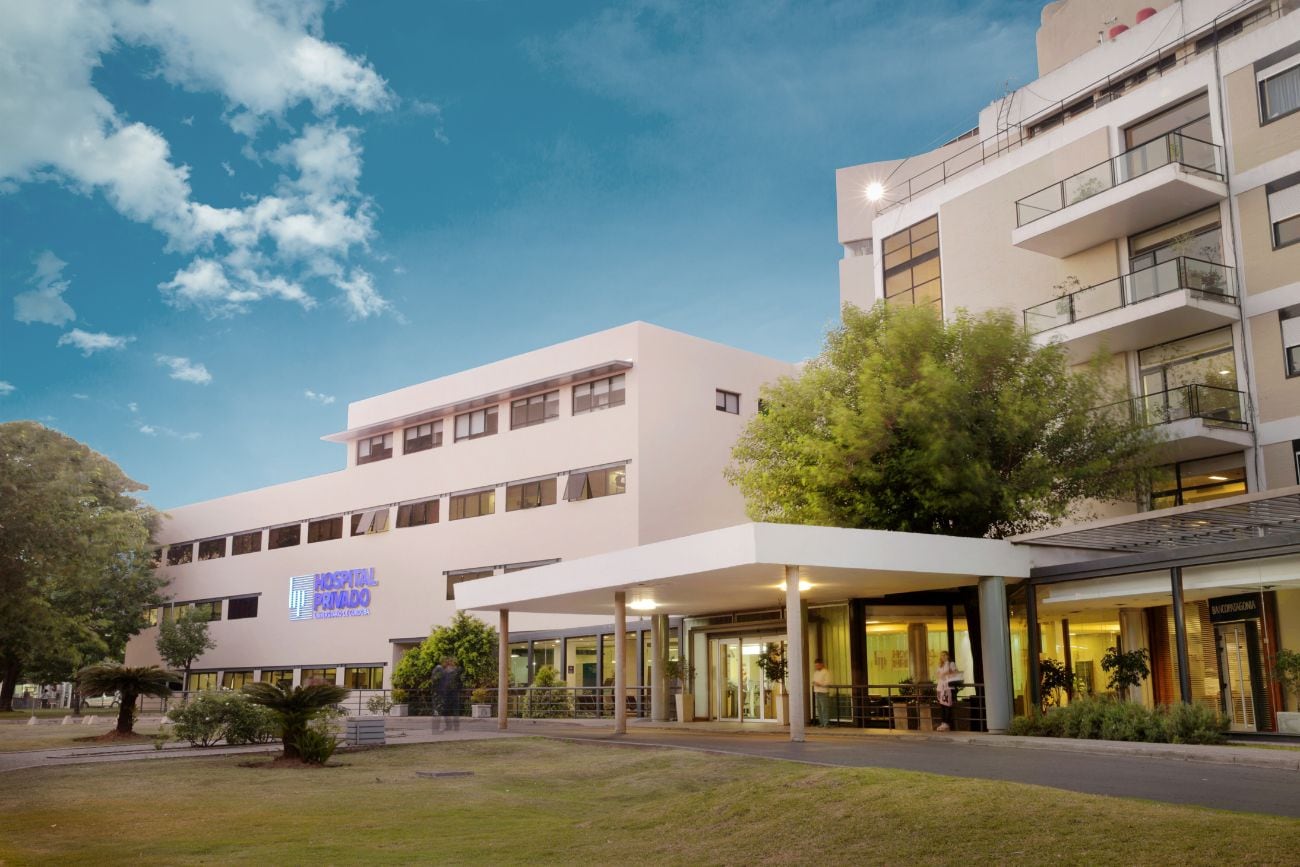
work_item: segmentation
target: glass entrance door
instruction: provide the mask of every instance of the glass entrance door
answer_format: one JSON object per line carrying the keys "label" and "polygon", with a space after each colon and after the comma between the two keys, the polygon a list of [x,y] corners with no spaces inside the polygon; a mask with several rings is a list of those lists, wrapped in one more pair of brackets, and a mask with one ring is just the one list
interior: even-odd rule
{"label": "glass entrance door", "polygon": [[713,640],[711,658],[713,671],[714,701],[713,715],[720,720],[732,720],[739,721],[741,717],[741,676],[740,639],[735,638]]}
{"label": "glass entrance door", "polygon": [[1217,626],[1221,676],[1223,680],[1223,700],[1234,731],[1257,731],[1250,663],[1250,648],[1245,623],[1230,623]]}
{"label": "glass entrance door", "polygon": [[710,660],[713,682],[711,699],[713,704],[712,715],[719,720],[767,722],[777,722],[782,688],[780,684],[769,682],[758,662],[770,643],[776,645],[780,653],[784,654],[784,640],[779,636],[740,636],[710,639]]}
{"label": "glass entrance door", "polygon": [[745,720],[753,721],[778,722],[777,705],[780,700],[781,685],[768,680],[759,664],[759,659],[766,651],[769,644],[774,644],[780,654],[784,655],[784,642],[775,636],[744,638],[742,644],[742,670],[744,677],[744,692],[743,711]]}

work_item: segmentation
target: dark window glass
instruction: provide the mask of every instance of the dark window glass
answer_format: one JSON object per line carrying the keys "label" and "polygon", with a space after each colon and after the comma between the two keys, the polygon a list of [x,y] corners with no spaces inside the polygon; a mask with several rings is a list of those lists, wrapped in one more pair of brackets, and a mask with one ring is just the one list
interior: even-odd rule
{"label": "dark window glass", "polygon": [[260,681],[266,683],[271,683],[286,688],[292,685],[293,679],[293,669],[264,669],[260,671]]}
{"label": "dark window glass", "polygon": [[308,525],[308,543],[314,543],[342,538],[342,516],[338,516],[310,521]]}
{"label": "dark window glass", "polygon": [[357,450],[357,464],[363,464],[392,458],[393,433],[386,433],[358,441]]}
{"label": "dark window glass", "polygon": [[442,446],[443,422],[439,420],[406,428],[404,432],[403,454],[408,454]]}
{"label": "dark window glass", "polygon": [[566,487],[565,498],[570,501],[584,500],[626,493],[626,474],[624,464],[613,467],[603,468],[570,473]]}
{"label": "dark window glass", "polygon": [[299,545],[301,538],[301,524],[292,524],[273,528],[269,532],[268,549],[275,549]]}
{"label": "dark window glass", "polygon": [[351,535],[355,536],[382,533],[389,529],[389,517],[390,511],[387,506],[355,513],[351,517]]}
{"label": "dark window glass", "polygon": [[162,563],[163,553],[163,549],[161,547],[153,549],[152,557],[151,557],[153,565],[157,566]]}
{"label": "dark window glass", "polygon": [[573,413],[575,414],[619,406],[625,404],[625,373],[573,387]]}
{"label": "dark window glass", "polygon": [[717,410],[733,414],[739,414],[739,394],[719,389],[716,392],[716,400],[715,405]]}
{"label": "dark window glass", "polygon": [[942,310],[938,219],[935,215],[885,239],[882,243],[884,275],[884,293],[888,304],[906,306],[929,306],[938,311]]}
{"label": "dark window glass", "polygon": [[210,622],[220,621],[222,618],[222,604],[221,600],[210,600],[206,601],[193,603],[189,606],[194,614]]}
{"label": "dark window glass", "polygon": [[492,576],[495,570],[489,568],[474,570],[466,570],[447,574],[447,583],[446,600],[451,601],[455,600],[454,589],[455,585],[464,582]]}
{"label": "dark window glass", "polygon": [[345,688],[357,690],[367,690],[382,689],[383,681],[383,666],[352,667],[344,667],[343,684]]}
{"label": "dark window glass", "polygon": [[169,547],[167,551],[167,563],[172,566],[186,564],[192,562],[193,556],[193,543],[189,543],[182,545],[174,545]]}
{"label": "dark window glass", "polygon": [[1300,110],[1300,64],[1259,82],[1261,118],[1262,123],[1268,123]]}
{"label": "dark window glass", "polygon": [[256,618],[258,613],[258,603],[259,597],[255,596],[232,598],[228,601],[227,619],[231,620]]}
{"label": "dark window glass", "polygon": [[1158,479],[1153,485],[1151,496],[1151,508],[1156,509],[1197,503],[1247,493],[1244,457],[1240,452],[1221,456],[1179,463],[1162,468]]}
{"label": "dark window glass", "polygon": [[449,509],[449,520],[456,520],[475,517],[495,513],[495,488],[484,491],[453,496],[450,498]]}
{"label": "dark window glass", "polygon": [[397,528],[420,526],[437,523],[439,516],[439,500],[435,499],[401,505],[398,507]]}
{"label": "dark window glass", "polygon": [[326,668],[303,668],[301,671],[300,683],[305,686],[317,683],[336,684],[337,669],[333,667]]}
{"label": "dark window glass", "polygon": [[518,483],[507,486],[506,495],[506,512],[556,504],[557,482],[556,478],[545,479]]}
{"label": "dark window glass", "polygon": [[251,670],[236,670],[238,671],[227,670],[222,673],[221,686],[222,690],[240,690],[245,686],[253,682]]}
{"label": "dark window glass", "polygon": [[206,560],[222,558],[226,556],[226,539],[223,537],[219,539],[206,540],[199,543],[198,556],[198,560]]}
{"label": "dark window glass", "polygon": [[1283,348],[1285,372],[1288,377],[1300,376],[1300,304],[1279,310],[1279,318]]}
{"label": "dark window glass", "polygon": [[498,411],[495,406],[455,416],[455,441],[478,438],[496,434],[498,430]]}
{"label": "dark window glass", "polygon": [[537,395],[513,401],[511,405],[511,425],[512,429],[535,425],[558,418],[559,394],[558,390],[543,394]]}
{"label": "dark window glass", "polygon": [[262,546],[262,532],[260,531],[238,534],[233,537],[232,555],[238,555],[256,552],[260,551]]}

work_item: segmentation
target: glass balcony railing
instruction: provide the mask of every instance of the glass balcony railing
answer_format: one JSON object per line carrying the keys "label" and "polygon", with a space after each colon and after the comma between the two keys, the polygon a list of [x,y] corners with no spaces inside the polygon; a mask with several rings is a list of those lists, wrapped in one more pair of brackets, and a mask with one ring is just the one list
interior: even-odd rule
{"label": "glass balcony railing", "polygon": [[1235,269],[1221,264],[1188,257],[1179,257],[1073,292],[1023,310],[1025,327],[1033,335],[1180,290],[1192,290],[1210,299],[1227,303],[1236,303]]}
{"label": "glass balcony railing", "polygon": [[1062,180],[1017,201],[1017,227],[1023,226],[1133,179],[1172,163],[1180,164],[1186,169],[1211,177],[1223,179],[1221,147],[1177,132],[1171,132]]}
{"label": "glass balcony railing", "polygon": [[1136,397],[1103,407],[1103,411],[1129,413],[1132,417],[1150,425],[1167,424],[1181,420],[1198,418],[1232,428],[1248,429],[1245,393],[1234,389],[1203,384],[1187,384],[1163,391]]}

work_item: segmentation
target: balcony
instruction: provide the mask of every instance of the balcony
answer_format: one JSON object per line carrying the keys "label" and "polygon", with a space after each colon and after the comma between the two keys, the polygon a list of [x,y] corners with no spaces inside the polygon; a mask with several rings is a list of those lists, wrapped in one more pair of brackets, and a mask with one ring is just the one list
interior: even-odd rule
{"label": "balcony", "polygon": [[1064,344],[1072,359],[1081,360],[1104,348],[1111,353],[1134,350],[1228,324],[1239,319],[1234,268],[1185,256],[1150,266],[1031,307],[1023,311],[1025,328],[1042,343],[1054,341]]}
{"label": "balcony", "polygon": [[1012,242],[1017,247],[1060,258],[1072,255],[1114,238],[1129,235],[1214,204],[1227,196],[1221,147],[1174,132],[1130,150],[1016,201],[1017,227],[1012,233]]}
{"label": "balcony", "polygon": [[1103,408],[1110,411],[1124,412],[1151,425],[1164,425],[1165,438],[1159,449],[1161,460],[1169,463],[1197,459],[1249,448],[1254,444],[1249,425],[1246,394],[1238,390],[1203,384],[1189,384],[1134,398]]}

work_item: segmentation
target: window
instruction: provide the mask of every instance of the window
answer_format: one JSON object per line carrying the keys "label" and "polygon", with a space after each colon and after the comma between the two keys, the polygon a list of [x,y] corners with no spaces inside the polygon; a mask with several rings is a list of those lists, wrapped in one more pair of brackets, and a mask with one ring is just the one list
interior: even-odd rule
{"label": "window", "polygon": [[1247,493],[1244,458],[1242,452],[1216,457],[1184,462],[1163,468],[1162,477],[1154,483],[1151,498],[1151,508],[1158,509],[1191,504]]}
{"label": "window", "polygon": [[1300,110],[1300,64],[1296,64],[1287,69],[1271,74],[1272,68],[1259,74],[1259,96],[1261,124],[1267,124]]}
{"label": "window", "polygon": [[292,686],[293,680],[293,669],[262,669],[260,672],[260,681],[264,683],[269,683],[286,688]]}
{"label": "window", "polygon": [[355,536],[382,533],[389,529],[389,523],[390,509],[386,506],[355,513],[351,517],[351,535]]}
{"label": "window", "polygon": [[202,561],[226,557],[226,540],[223,536],[222,538],[203,541],[199,543],[198,552],[198,559]]}
{"label": "window", "polygon": [[191,610],[191,616],[210,622],[214,622],[222,620],[222,601],[218,599],[192,603],[189,607]]}
{"label": "window", "polygon": [[1300,376],[1300,304],[1279,310],[1279,316],[1284,358],[1284,365],[1287,377]]}
{"label": "window", "polygon": [[392,451],[393,437],[392,433],[386,433],[358,441],[357,450],[357,464],[363,464],[387,459],[392,457]]}
{"label": "window", "polygon": [[363,666],[354,667],[350,666],[344,668],[343,686],[348,689],[361,690],[377,690],[383,688],[383,666]]}
{"label": "window", "polygon": [[1300,172],[1274,181],[1266,185],[1266,189],[1273,248],[1276,249],[1300,242]]}
{"label": "window", "polygon": [[494,569],[490,567],[481,567],[476,569],[458,570],[446,573],[447,582],[446,597],[447,601],[454,601],[455,597],[454,592],[455,585],[464,582],[489,577],[494,574]]}
{"label": "window", "polygon": [[257,531],[234,535],[232,542],[232,555],[236,556],[260,551],[262,546],[262,531]]}
{"label": "window", "polygon": [[942,311],[938,220],[937,215],[884,239],[882,244],[884,276],[884,293],[887,304],[903,306],[930,306],[938,312]]}
{"label": "window", "polygon": [[1292,440],[1292,444],[1294,455],[1297,484],[1300,484],[1300,439]]}
{"label": "window", "polygon": [[247,597],[231,598],[228,602],[227,618],[231,620],[256,618],[258,614],[258,596],[249,596]]}
{"label": "window", "polygon": [[252,674],[252,670],[237,670],[235,671],[223,671],[221,679],[221,688],[224,690],[238,690],[253,682]]}
{"label": "window", "polygon": [[717,411],[720,411],[733,414],[739,414],[739,406],[740,394],[734,393],[718,389],[716,392],[716,399],[715,404]]}
{"label": "window", "polygon": [[186,564],[192,562],[193,554],[193,543],[189,543],[182,545],[174,545],[169,547],[167,551],[167,563],[172,566]]}
{"label": "window", "polygon": [[439,516],[439,500],[435,498],[418,502],[399,505],[396,527],[400,528],[420,526],[437,523]]}
{"label": "window", "polygon": [[269,533],[268,549],[277,549],[299,545],[301,540],[301,523],[272,528]]}
{"label": "window", "polygon": [[488,436],[496,434],[498,430],[497,407],[494,406],[459,415],[455,419],[455,440],[458,441]]}
{"label": "window", "polygon": [[151,557],[151,562],[155,567],[161,564],[163,556],[163,548],[154,548]]}
{"label": "window", "polygon": [[557,478],[552,478],[515,483],[507,486],[506,493],[506,512],[556,504],[557,498]]}
{"label": "window", "polygon": [[160,619],[160,609],[157,607],[149,607],[144,610],[145,627],[149,627],[158,626]]}
{"label": "window", "polygon": [[558,418],[559,414],[559,390],[513,401],[511,405],[511,429],[535,425]]}
{"label": "window", "polygon": [[302,668],[300,683],[305,686],[319,683],[330,684],[335,684],[337,680],[337,669],[333,667],[325,668]]}
{"label": "window", "polygon": [[440,420],[406,428],[404,432],[404,439],[403,454],[409,454],[442,446],[443,422]]}
{"label": "window", "polygon": [[192,672],[189,676],[189,681],[185,688],[192,692],[217,690],[219,684],[217,672]]}
{"label": "window", "polygon": [[308,544],[313,543],[338,539],[342,537],[342,516],[318,519],[308,523]]}
{"label": "window", "polygon": [[611,466],[571,472],[568,477],[565,496],[566,500],[573,501],[584,500],[618,494],[626,493],[626,484],[625,463]]}
{"label": "window", "polygon": [[495,512],[495,488],[475,492],[451,496],[449,506],[449,520],[456,520],[491,514]]}
{"label": "window", "polygon": [[[1125,133],[1125,149],[1131,149],[1163,137],[1172,132],[1177,132],[1199,141],[1210,142],[1212,135],[1209,114],[1208,94],[1204,93],[1161,111],[1156,115],[1126,128]],[[1139,170],[1130,174],[1140,174]],[[1166,152],[1164,159],[1169,160]]]}
{"label": "window", "polygon": [[625,373],[573,387],[573,413],[576,414],[623,405],[625,401]]}

